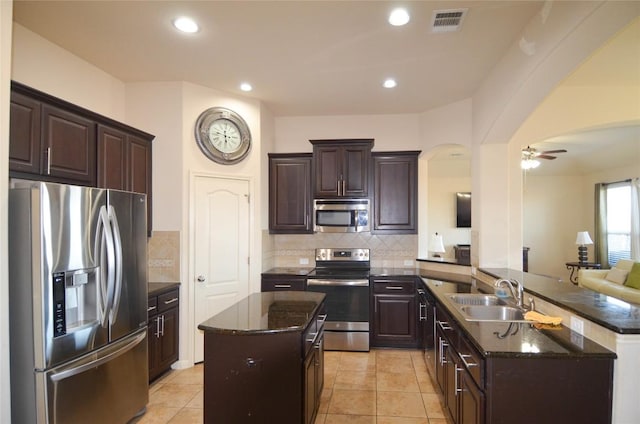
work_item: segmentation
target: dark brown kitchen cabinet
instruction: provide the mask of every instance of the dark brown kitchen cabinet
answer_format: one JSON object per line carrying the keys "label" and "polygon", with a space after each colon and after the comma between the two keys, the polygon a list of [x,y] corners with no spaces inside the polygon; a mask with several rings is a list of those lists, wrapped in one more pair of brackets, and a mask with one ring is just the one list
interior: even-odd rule
{"label": "dark brown kitchen cabinet", "polygon": [[22,94],[12,91],[11,95],[10,110],[10,125],[9,166],[10,170],[18,172],[23,172],[31,174],[40,174],[42,156],[40,144],[41,130],[41,104],[40,102]]}
{"label": "dark brown kitchen cabinet", "polygon": [[274,291],[306,291],[306,276],[278,274],[267,274],[263,273],[261,277],[261,292]]}
{"label": "dark brown kitchen cabinet", "polygon": [[313,232],[311,183],[312,154],[299,153],[301,154],[269,154],[269,232],[285,234],[304,234]]}
{"label": "dark brown kitchen cabinet", "polygon": [[147,227],[150,234],[152,226],[152,173],[152,151],[151,140],[131,132],[106,125],[99,124],[97,132],[98,136],[97,142],[98,152],[97,174],[98,174],[97,187],[122,190],[147,194]]}
{"label": "dark brown kitchen cabinet", "polygon": [[168,291],[157,293],[149,297],[148,302],[148,344],[149,366],[149,381],[154,380],[169,369],[173,363],[177,361],[178,357],[179,327],[179,291],[176,287]]}
{"label": "dark brown kitchen cabinet", "polygon": [[12,91],[10,114],[10,155],[9,166],[12,176],[21,177],[37,176],[38,179],[91,186],[95,186],[96,180],[95,162],[96,158],[96,123],[80,114],[46,103],[20,92]]}
{"label": "dark brown kitchen cabinet", "polygon": [[478,387],[484,383],[484,363],[480,355],[471,348],[459,331],[451,318],[440,307],[436,307],[436,380],[442,392],[445,405],[454,422],[458,424],[481,424],[485,423],[484,414],[485,403],[484,392]]}
{"label": "dark brown kitchen cabinet", "polygon": [[373,194],[372,198],[373,208],[373,220],[372,233],[385,234],[417,234],[418,172],[418,157],[421,151],[403,151],[401,152],[372,152],[372,160]]}
{"label": "dark brown kitchen cabinet", "polygon": [[[435,361],[426,363],[442,393],[446,410],[456,424],[508,424],[516,422],[529,424],[546,423],[590,422],[611,423],[611,396],[613,384],[613,358],[609,356],[572,356],[546,355],[542,352],[514,355],[504,354],[484,354],[474,346],[463,325],[453,318],[439,303],[436,307],[436,328]],[[522,326],[530,326],[530,323],[504,323],[501,332],[492,332],[496,340],[523,331]],[[528,403],[545,406],[544,408],[522,409],[523,399]],[[495,323],[489,323],[487,330],[495,328]],[[551,332],[565,331],[559,328]],[[485,323],[474,323],[481,327]]]}
{"label": "dark brown kitchen cabinet", "polygon": [[147,194],[147,231],[151,234],[152,199],[151,178],[152,153],[151,148],[152,135],[42,92],[13,81],[11,87],[9,158],[9,177],[40,180],[105,188],[133,191]]}
{"label": "dark brown kitchen cabinet", "polygon": [[314,188],[314,198],[332,198],[341,197],[364,198],[369,197],[369,169],[373,139],[347,139],[343,140],[309,140],[313,144]]}
{"label": "dark brown kitchen cabinet", "polygon": [[417,298],[415,277],[391,277],[387,278],[372,278],[373,291],[372,302],[372,322],[371,345],[375,347],[408,347],[415,348],[419,346],[421,339],[418,329],[418,313],[419,303]]}

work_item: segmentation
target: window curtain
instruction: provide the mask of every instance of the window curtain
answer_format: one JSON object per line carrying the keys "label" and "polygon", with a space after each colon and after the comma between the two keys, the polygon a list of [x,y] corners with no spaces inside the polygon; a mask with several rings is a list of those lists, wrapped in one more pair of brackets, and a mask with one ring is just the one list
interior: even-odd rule
{"label": "window curtain", "polygon": [[640,178],[634,178],[631,182],[631,258],[635,261],[640,261]]}
{"label": "window curtain", "polygon": [[595,185],[595,226],[594,224],[595,232],[594,248],[595,250],[595,262],[601,264],[602,269],[606,269],[610,268],[608,260],[607,215],[607,184],[603,183],[599,183]]}

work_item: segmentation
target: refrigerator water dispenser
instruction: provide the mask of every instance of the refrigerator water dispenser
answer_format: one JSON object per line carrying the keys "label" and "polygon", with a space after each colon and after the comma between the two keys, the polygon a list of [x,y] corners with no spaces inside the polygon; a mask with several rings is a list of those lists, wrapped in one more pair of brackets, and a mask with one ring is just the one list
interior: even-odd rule
{"label": "refrigerator water dispenser", "polygon": [[97,304],[97,268],[86,269],[53,273],[54,317],[54,337],[62,336],[70,332],[83,328],[88,324],[95,325],[99,320]]}

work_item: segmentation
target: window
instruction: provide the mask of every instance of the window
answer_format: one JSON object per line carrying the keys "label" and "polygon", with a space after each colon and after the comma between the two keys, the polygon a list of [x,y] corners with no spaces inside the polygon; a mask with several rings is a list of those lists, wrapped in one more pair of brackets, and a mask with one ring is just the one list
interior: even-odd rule
{"label": "window", "polygon": [[610,266],[614,266],[620,259],[631,259],[631,186],[630,182],[623,182],[608,185],[606,191],[606,208],[607,212],[606,216],[607,234],[607,256]]}

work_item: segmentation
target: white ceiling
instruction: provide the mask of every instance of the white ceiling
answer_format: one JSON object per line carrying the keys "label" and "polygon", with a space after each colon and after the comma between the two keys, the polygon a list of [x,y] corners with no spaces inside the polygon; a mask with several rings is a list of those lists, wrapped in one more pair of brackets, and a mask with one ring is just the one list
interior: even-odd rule
{"label": "white ceiling", "polygon": [[[513,42],[520,39],[524,27],[537,13],[553,13],[553,2],[535,1],[419,1],[403,2],[411,14],[411,21],[405,27],[392,27],[387,22],[388,13],[400,3],[392,1],[36,1],[14,0],[14,20],[20,24],[123,81],[185,81],[260,100],[276,116],[418,113],[470,97]],[[640,163],[640,125],[568,134],[548,140],[531,140],[531,146],[539,150],[568,149],[555,160],[546,162],[534,172],[540,174],[585,173],[623,163]],[[591,58],[562,84],[570,85],[617,84],[640,85],[640,44],[637,29],[630,36],[617,38]],[[435,34],[430,28],[433,11],[468,7],[461,31]],[[172,27],[172,20],[179,15],[187,15],[197,20],[202,29],[195,35],[180,34]],[[470,161],[469,152],[456,146],[452,152],[447,147],[434,152],[434,160]],[[393,89],[384,89],[381,82],[388,77],[397,78],[399,86]],[[250,94],[239,91],[239,84],[245,80],[255,87]]]}
{"label": "white ceiling", "polygon": [[[411,13],[411,21],[405,27],[393,27],[387,23],[388,13],[400,3],[393,1],[35,1],[15,0],[13,20],[125,82],[144,81],[185,81],[245,96],[238,88],[241,82],[249,81],[255,89],[248,96],[261,100],[274,115],[322,115],[418,113],[470,97],[512,43],[520,38],[523,28],[543,6],[543,1],[420,1],[402,2]],[[468,8],[461,30],[456,32],[434,33],[430,29],[433,10]],[[172,27],[172,20],[179,15],[187,15],[198,21],[202,30],[192,35],[180,34]],[[386,77],[397,78],[398,87],[384,90],[382,83]]]}

